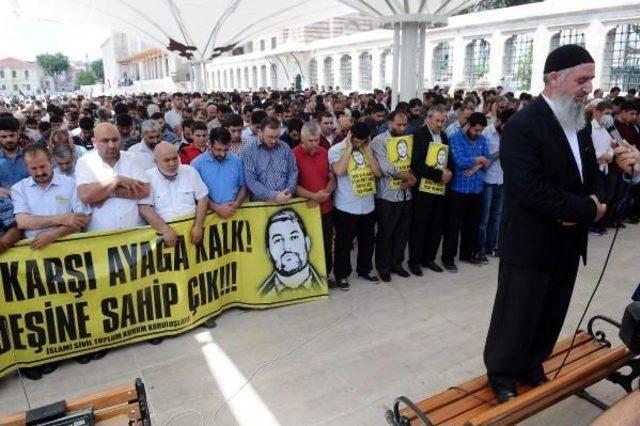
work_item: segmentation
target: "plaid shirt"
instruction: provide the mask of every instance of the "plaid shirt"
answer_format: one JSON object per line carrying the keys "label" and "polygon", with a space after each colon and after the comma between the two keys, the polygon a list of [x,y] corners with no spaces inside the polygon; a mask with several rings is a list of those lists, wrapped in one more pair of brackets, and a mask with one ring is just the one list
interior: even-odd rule
{"label": "plaid shirt", "polygon": [[483,190],[483,185],[485,170],[483,167],[472,176],[468,177],[464,176],[464,172],[475,165],[475,158],[482,156],[488,159],[490,158],[486,137],[482,135],[477,135],[473,141],[469,140],[465,133],[460,129],[453,134],[449,141],[452,156],[453,170],[453,176],[449,188],[456,192],[466,194],[480,194]]}
{"label": "plaid shirt", "polygon": [[13,204],[10,198],[4,196],[0,196],[0,235],[2,235],[11,228],[16,226],[13,209]]}

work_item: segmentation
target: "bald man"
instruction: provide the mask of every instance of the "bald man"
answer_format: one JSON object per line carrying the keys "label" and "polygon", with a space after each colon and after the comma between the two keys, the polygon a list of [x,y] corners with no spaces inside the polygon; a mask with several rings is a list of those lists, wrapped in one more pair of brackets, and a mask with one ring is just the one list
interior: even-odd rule
{"label": "bald man", "polygon": [[176,243],[178,238],[176,233],[167,223],[179,217],[189,215],[195,215],[195,220],[191,232],[190,240],[194,244],[199,244],[203,236],[203,228],[208,206],[208,190],[197,171],[190,166],[181,164],[176,147],[168,142],[160,142],[154,149],[156,167],[146,170],[145,177],[150,182],[150,195],[139,202],[139,212],[146,222],[162,234],[166,246],[173,247]]}
{"label": "bald man", "polygon": [[138,200],[145,198],[149,195],[150,189],[148,181],[144,176],[144,172],[135,160],[133,154],[120,150],[121,144],[120,133],[115,125],[108,123],[100,123],[95,127],[92,141],[95,149],[79,159],[76,165],[75,176],[79,199],[93,208],[91,219],[87,231],[97,231],[127,229],[145,225],[138,211]]}

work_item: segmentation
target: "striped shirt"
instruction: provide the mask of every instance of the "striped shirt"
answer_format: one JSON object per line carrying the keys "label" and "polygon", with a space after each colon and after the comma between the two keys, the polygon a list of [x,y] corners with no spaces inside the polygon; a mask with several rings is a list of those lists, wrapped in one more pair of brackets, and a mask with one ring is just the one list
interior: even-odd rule
{"label": "striped shirt", "polygon": [[264,201],[275,200],[279,192],[287,190],[293,197],[297,187],[298,171],[293,153],[285,142],[280,141],[270,150],[260,141],[247,144],[241,156],[244,165],[245,183],[250,192],[251,201]]}

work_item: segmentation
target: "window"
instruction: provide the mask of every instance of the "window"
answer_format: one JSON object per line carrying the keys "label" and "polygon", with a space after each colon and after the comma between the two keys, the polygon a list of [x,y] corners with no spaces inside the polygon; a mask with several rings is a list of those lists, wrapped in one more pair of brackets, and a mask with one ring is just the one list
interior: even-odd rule
{"label": "window", "polygon": [[253,89],[257,89],[258,87],[258,71],[256,66],[253,66],[252,69],[252,78],[251,85]]}
{"label": "window", "polygon": [[248,88],[250,85],[249,69],[250,68],[246,67],[244,69],[244,76],[243,74],[244,79],[242,87],[244,87]]}
{"label": "window", "polygon": [[26,70],[25,69],[24,74],[25,79],[29,79],[29,72],[30,71]]}
{"label": "window", "polygon": [[271,88],[274,89],[278,87],[278,80],[277,65],[274,63],[275,64],[271,64],[270,81]]}
{"label": "window", "polygon": [[605,51],[603,81],[603,85],[609,88],[615,86],[621,87],[623,91],[640,87],[640,23],[636,24],[622,25],[616,27],[607,34],[607,39]]}
{"label": "window", "polygon": [[309,77],[309,85],[313,87],[317,85],[318,83],[318,67],[317,60],[315,59],[311,59],[309,63],[309,69],[308,73]]}
{"label": "window", "polygon": [[326,87],[333,86],[334,84],[333,64],[333,60],[332,57],[327,57],[324,59],[323,70],[324,82]]}
{"label": "window", "polygon": [[343,55],[340,60],[340,77],[339,81],[341,89],[346,90],[351,90],[352,84],[352,61],[351,56],[347,55]]}
{"label": "window", "polygon": [[236,83],[237,83],[239,87],[239,80],[235,80],[234,82],[234,74],[233,70],[230,70],[229,75],[230,76],[229,81],[229,86],[227,86],[226,81],[225,83],[225,87],[228,87],[232,88],[232,89],[236,88]]}
{"label": "window", "polygon": [[31,90],[31,88],[29,84],[27,84],[25,85],[24,86],[27,91],[29,91]]}
{"label": "window", "polygon": [[235,86],[232,87],[234,88],[242,89],[241,76],[241,71],[239,67],[236,71]]}
{"label": "window", "polygon": [[16,91],[20,90],[18,89],[18,85],[16,84],[13,85],[13,90]]}
{"label": "window", "polygon": [[[226,88],[228,87],[227,70],[224,70],[223,73],[223,87]],[[231,71],[231,75],[233,74]]]}
{"label": "window", "polygon": [[550,50],[553,50],[561,46],[569,44],[575,44],[585,48],[585,37],[584,32],[576,29],[563,29],[557,33],[552,36],[550,43]]}
{"label": "window", "polygon": [[387,60],[391,57],[391,53],[390,49],[386,49],[381,53],[380,66],[380,83],[383,88],[387,86],[391,86],[391,82],[387,80],[387,72],[386,74],[387,66]]}
{"label": "window", "polygon": [[360,81],[359,87],[364,91],[372,91],[372,55],[368,52],[362,52],[359,57],[359,77]]}
{"label": "window", "polygon": [[[507,39],[504,46],[503,67],[503,82],[506,87],[515,87],[516,90],[530,90],[531,86],[532,64],[533,42],[532,33],[513,35]],[[513,84],[508,83],[513,81]]]}
{"label": "window", "polygon": [[468,83],[470,88],[473,88],[480,79],[485,78],[489,70],[490,45],[485,39],[474,39],[466,46],[464,72],[466,82]]}
{"label": "window", "polygon": [[277,45],[277,39],[276,37],[272,37],[271,40],[271,49],[276,49]]}
{"label": "window", "polygon": [[1,88],[2,90],[6,90],[6,85],[4,84],[2,84]]}
{"label": "window", "polygon": [[4,80],[5,76],[4,70],[0,70],[0,78],[3,78]]}
{"label": "window", "polygon": [[268,86],[267,77],[267,69],[266,65],[262,65],[260,71],[261,76],[260,77],[260,85],[264,87]]}
{"label": "window", "polygon": [[451,83],[453,59],[453,47],[451,43],[447,42],[441,42],[436,45],[433,52],[433,78],[434,84]]}
{"label": "window", "polygon": [[264,39],[263,39],[261,40],[260,41],[260,51],[265,51],[265,45],[266,43]]}
{"label": "window", "polygon": [[17,74],[15,70],[12,70],[12,78],[16,78],[17,76]]}

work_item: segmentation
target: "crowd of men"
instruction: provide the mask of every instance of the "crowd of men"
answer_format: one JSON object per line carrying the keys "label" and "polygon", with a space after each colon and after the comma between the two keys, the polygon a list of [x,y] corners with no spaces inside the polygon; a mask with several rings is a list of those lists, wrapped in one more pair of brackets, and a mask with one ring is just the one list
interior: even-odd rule
{"label": "crowd of men", "polygon": [[[530,94],[504,93],[501,87],[480,92],[456,90],[450,97],[448,88],[433,88],[417,98],[391,106],[389,91],[376,90],[371,94],[344,94],[330,90],[278,91],[152,94],[91,98],[23,99],[0,99],[0,254],[21,239],[30,239],[30,247],[40,250],[59,238],[76,232],[116,230],[148,225],[158,230],[167,246],[175,245],[178,238],[170,222],[182,215],[196,215],[190,237],[195,245],[203,239],[203,223],[209,211],[223,219],[234,216],[245,200],[285,203],[295,197],[306,198],[308,207],[320,207],[327,273],[334,272],[330,285],[347,291],[352,270],[351,251],[356,251],[356,274],[371,283],[390,282],[393,276],[423,276],[425,268],[436,273],[457,272],[456,260],[480,266],[489,262],[489,256],[499,256],[498,231],[502,206],[501,133],[511,117],[533,100]],[[623,97],[615,87],[606,96],[599,88],[585,107],[585,131],[591,138],[600,169],[608,181],[607,215],[592,226],[592,234],[602,235],[612,228],[638,223],[640,215],[640,188],[630,189],[613,160],[611,125],[628,143],[640,147],[640,100],[632,89]],[[428,159],[431,144],[448,147],[435,164]],[[407,159],[406,167],[389,159],[390,140],[395,140],[398,159]],[[444,188],[441,192],[425,190],[428,186]],[[397,138],[412,135],[412,143]]]}

